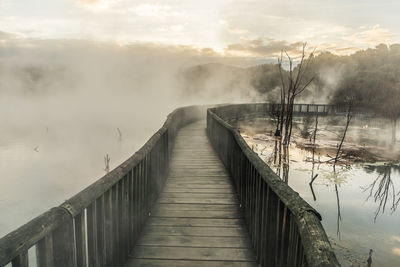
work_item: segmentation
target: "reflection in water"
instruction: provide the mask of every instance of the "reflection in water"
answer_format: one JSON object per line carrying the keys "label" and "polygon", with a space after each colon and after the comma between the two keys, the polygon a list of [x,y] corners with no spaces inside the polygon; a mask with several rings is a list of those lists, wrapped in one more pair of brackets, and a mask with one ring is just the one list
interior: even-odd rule
{"label": "reflection in water", "polygon": [[274,148],[272,154],[274,166],[276,167],[276,174],[286,183],[288,183],[289,171],[289,146],[282,145],[282,141],[278,136],[275,141]]}
{"label": "reflection in water", "polygon": [[391,200],[391,208],[392,213],[396,210],[400,202],[400,189],[396,194],[396,189],[393,182],[392,177],[392,171],[396,170],[398,173],[400,169],[400,166],[392,164],[387,164],[383,165],[377,166],[370,165],[363,167],[369,171],[376,171],[378,174],[377,178],[367,187],[363,188],[363,192],[370,192],[366,200],[367,201],[373,197],[374,202],[377,202],[378,204],[377,210],[375,211],[374,222],[380,213],[383,214],[385,210],[387,202]]}
{"label": "reflection in water", "polygon": [[337,184],[335,184],[336,199],[337,203],[337,235],[340,241],[340,223],[342,220],[340,205],[339,193]]}
{"label": "reflection in water", "polygon": [[[276,168],[276,172],[286,184],[288,182],[290,161],[289,156],[289,146],[282,145],[282,140],[278,137],[275,141],[273,153],[273,161]],[[333,163],[332,169],[334,170],[327,176],[334,178],[330,180],[335,183],[334,184],[336,199],[337,212],[336,229],[336,233],[340,241],[340,226],[342,219],[340,204],[340,198],[339,194],[338,183],[340,183],[340,177],[343,175],[339,172],[336,172],[336,165],[340,156],[342,152],[340,150],[341,145],[340,145],[336,154],[336,157],[329,161]],[[317,178],[319,174],[314,173],[316,163],[321,164],[319,157],[318,159],[318,163],[315,159],[316,139],[316,135],[318,128],[318,116],[316,119],[315,128],[312,133],[310,138],[313,142],[311,146],[312,148],[312,155],[311,162],[312,166],[311,171],[311,180],[309,183],[310,188],[314,201],[316,201],[316,197],[313,186],[313,183]],[[342,143],[344,139],[346,132],[345,132],[342,139]]]}
{"label": "reflection in water", "polygon": [[[317,131],[318,119],[318,115],[316,118],[316,124],[313,136],[312,156],[311,162],[312,162],[311,176],[311,180],[309,184],[313,198],[314,201],[316,201],[316,196],[314,192],[313,185],[313,183],[318,176],[318,174],[314,175],[315,163],[316,165],[315,158],[315,140]],[[320,161],[318,158],[318,162],[320,165]],[[311,137],[310,138],[311,140]]]}
{"label": "reflection in water", "polygon": [[[332,141],[331,150],[323,149],[327,142],[320,141],[326,139],[328,130],[324,129],[326,124],[321,124],[320,118],[318,133],[316,140],[317,146],[313,146],[313,132],[310,128],[315,128],[310,122],[309,136],[304,141],[299,143],[300,133],[295,133],[296,140],[289,147],[285,154],[290,154],[290,160],[284,156],[285,152],[277,137],[273,136],[275,126],[272,122],[270,127],[265,127],[265,120],[262,121],[262,130],[253,132],[249,131],[244,137],[249,144],[258,147],[255,151],[284,180],[322,215],[322,223],[330,239],[339,260],[343,266],[367,266],[370,255],[371,266],[400,266],[400,239],[399,232],[400,215],[397,209],[400,193],[400,166],[392,165],[390,175],[396,195],[394,208],[392,210],[393,202],[393,189],[391,188],[387,197],[386,211],[384,214],[380,211],[378,219],[374,223],[374,213],[380,202],[374,203],[374,197],[384,176],[387,166],[375,164],[366,166],[347,161],[338,155],[338,161],[333,171],[333,165],[338,145],[343,135],[343,128],[328,128],[334,131],[330,135],[336,134],[337,138]],[[289,179],[283,175],[288,173],[289,168],[291,173]],[[364,201],[373,189],[369,201]],[[370,249],[373,249],[373,254],[369,254]],[[393,214],[387,212],[390,208]],[[370,188],[365,190],[371,184]]]}

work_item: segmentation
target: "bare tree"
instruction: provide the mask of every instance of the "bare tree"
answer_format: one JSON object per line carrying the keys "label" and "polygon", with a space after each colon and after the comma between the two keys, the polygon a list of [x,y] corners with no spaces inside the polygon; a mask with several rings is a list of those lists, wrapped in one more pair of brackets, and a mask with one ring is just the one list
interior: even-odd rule
{"label": "bare tree", "polygon": [[[281,134],[281,138],[283,137],[282,133],[284,128],[284,136],[283,145],[288,146],[290,141],[290,137],[292,132],[293,112],[294,103],[297,96],[301,94],[311,83],[314,79],[314,77],[309,78],[308,80],[304,80],[306,75],[305,75],[309,70],[312,59],[314,54],[314,50],[306,60],[306,55],[305,51],[306,47],[306,43],[304,43],[302,47],[301,57],[299,63],[295,68],[294,63],[294,59],[290,57],[287,51],[282,51],[279,59],[278,57],[278,65],[280,74],[281,82],[281,110],[279,120],[279,129]],[[283,67],[283,54],[285,54],[289,65],[289,70],[284,72]]]}
{"label": "bare tree", "polygon": [[109,173],[110,169],[109,162],[110,164],[110,158],[108,154],[106,154],[104,158],[104,162],[105,166],[104,171],[107,173]]}
{"label": "bare tree", "polygon": [[352,114],[351,110],[352,106],[352,102],[350,100],[349,103],[346,118],[347,118],[346,123],[345,129],[340,143],[339,144],[336,155],[334,159],[334,169],[336,164],[337,163],[339,158],[343,152],[341,152],[341,149],[347,133],[348,127],[352,118]]}

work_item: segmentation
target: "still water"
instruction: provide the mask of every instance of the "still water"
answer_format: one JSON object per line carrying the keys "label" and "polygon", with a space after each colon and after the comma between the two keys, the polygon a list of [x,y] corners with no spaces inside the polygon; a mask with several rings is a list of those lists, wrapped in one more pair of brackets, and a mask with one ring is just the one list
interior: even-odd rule
{"label": "still water", "polygon": [[[342,266],[365,266],[371,248],[373,251],[372,256],[373,266],[400,266],[400,167],[396,164],[389,164],[384,162],[348,164],[337,165],[334,173],[332,164],[311,162],[312,152],[298,147],[292,142],[289,151],[288,184],[297,192],[322,215],[322,223],[330,239]],[[271,166],[273,170],[278,172],[278,167],[270,160],[274,150],[274,143],[268,133],[270,121],[254,121],[240,122],[238,126],[242,135],[248,143],[259,156]],[[309,183],[315,175],[319,175],[312,184],[315,200]],[[320,161],[330,159],[322,155]],[[386,199],[385,211],[382,210]],[[349,140],[353,139],[349,135]],[[281,168],[279,173],[283,173]]]}
{"label": "still water", "polygon": [[[98,109],[93,116],[82,113],[80,117],[71,110],[71,116],[62,117],[57,111],[58,120],[52,120],[50,115],[41,114],[37,119],[20,118],[13,121],[3,119],[0,123],[0,231],[1,237],[45,211],[61,203],[80,191],[105,174],[104,155],[109,154],[111,169],[117,166],[139,149],[156,130],[160,128],[170,110],[166,107],[160,109],[160,113],[148,114],[146,120],[139,118],[144,115],[121,107],[119,112]],[[35,113],[34,108],[30,113]]]}

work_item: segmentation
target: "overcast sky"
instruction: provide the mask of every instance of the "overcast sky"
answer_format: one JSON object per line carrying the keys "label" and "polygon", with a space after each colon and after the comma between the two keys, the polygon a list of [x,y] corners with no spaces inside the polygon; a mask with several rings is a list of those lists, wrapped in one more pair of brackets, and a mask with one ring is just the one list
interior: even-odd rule
{"label": "overcast sky", "polygon": [[400,41],[400,21],[399,17],[400,1],[346,0],[184,0],[165,0],[161,1],[147,0],[0,0],[0,45],[12,40],[22,40],[73,39],[109,42],[120,45],[131,44],[144,44],[176,46],[181,45],[226,56],[272,57],[283,48],[289,50],[297,46],[301,42],[308,42],[310,47],[316,47],[320,51],[327,50],[340,54],[347,54],[361,48],[373,47],[380,43],[395,43]]}

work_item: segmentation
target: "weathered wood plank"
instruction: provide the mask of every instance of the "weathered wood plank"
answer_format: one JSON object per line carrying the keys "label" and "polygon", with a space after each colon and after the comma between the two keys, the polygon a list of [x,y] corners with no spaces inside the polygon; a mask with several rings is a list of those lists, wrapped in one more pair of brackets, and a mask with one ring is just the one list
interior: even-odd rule
{"label": "weathered wood plank", "polygon": [[252,261],[256,260],[253,252],[247,248],[243,249],[237,248],[202,248],[180,247],[176,248],[166,247],[159,247],[137,246],[133,252],[131,256],[135,258],[160,259],[169,259],[202,260],[239,261]]}
{"label": "weathered wood plank", "polygon": [[225,179],[229,179],[229,176],[226,174],[217,174],[213,175],[209,174],[204,174],[190,175],[183,173],[179,174],[170,174],[169,178],[185,178],[192,179],[215,178]]}
{"label": "weathered wood plank", "polygon": [[153,214],[156,211],[228,211],[239,211],[239,205],[225,204],[226,205],[216,204],[167,204],[159,203],[155,208],[155,210],[153,210]]}
{"label": "weathered wood plank", "polygon": [[225,236],[243,237],[247,236],[247,232],[244,228],[240,227],[235,227],[237,228],[232,227],[228,228],[224,227],[202,227],[188,226],[190,227],[182,226],[155,226],[149,225],[151,226],[146,226],[144,230],[144,234],[151,233],[149,234],[163,236],[169,235],[176,236],[185,236],[183,235],[192,236],[211,236],[209,237],[218,236],[222,237]]}
{"label": "weathered wood plank", "polygon": [[204,198],[198,197],[200,198],[160,198],[158,199],[158,203],[165,204],[235,204],[239,205],[239,201],[237,199],[233,198],[216,198],[210,199]]}
{"label": "weathered wood plank", "polygon": [[139,241],[137,245],[144,246],[165,246],[174,247],[178,246],[191,247],[203,247],[236,248],[246,248],[250,246],[250,242],[247,238],[243,237],[232,237],[230,236],[226,237],[212,236],[214,237],[190,236],[168,236],[148,235],[144,235]]}
{"label": "weathered wood plank", "polygon": [[214,188],[165,188],[164,192],[167,193],[208,193],[218,193],[222,194],[227,193],[231,193],[231,190],[229,190],[222,188],[223,189],[218,188],[212,189]]}
{"label": "weathered wood plank", "polygon": [[166,186],[169,185],[175,185],[182,186],[187,184],[200,185],[213,185],[211,186],[218,185],[233,185],[229,180],[222,178],[210,179],[212,178],[204,179],[192,179],[194,178],[188,179],[178,179],[174,178],[176,179],[170,179],[166,182]]}
{"label": "weathered wood plank", "polygon": [[159,217],[173,217],[177,218],[181,217],[186,218],[242,218],[242,216],[241,212],[237,211],[206,211],[208,212],[202,211],[175,211],[161,210],[157,210],[151,214],[152,216]]}
{"label": "weathered wood plank", "polygon": [[160,198],[166,197],[171,198],[195,198],[214,199],[220,199],[218,198],[227,199],[233,199],[231,200],[237,199],[237,195],[232,192],[222,193],[202,193],[194,192],[190,193],[180,192],[163,192],[160,196]]}
{"label": "weathered wood plank", "polygon": [[198,184],[188,183],[184,184],[174,183],[167,183],[164,188],[166,191],[176,189],[224,189],[224,191],[226,190],[233,191],[233,186],[229,184]]}
{"label": "weathered wood plank", "polygon": [[206,227],[243,227],[245,222],[241,219],[211,218],[179,218],[157,217],[151,217],[146,225],[151,226],[187,226],[187,227],[191,226]]}
{"label": "weathered wood plank", "polygon": [[222,266],[239,267],[257,267],[256,262],[240,261],[208,261],[210,260],[204,261],[199,261],[183,260],[149,259],[132,259],[127,263],[126,267],[156,267],[160,266],[165,267],[163,266],[186,267],[218,267]]}

